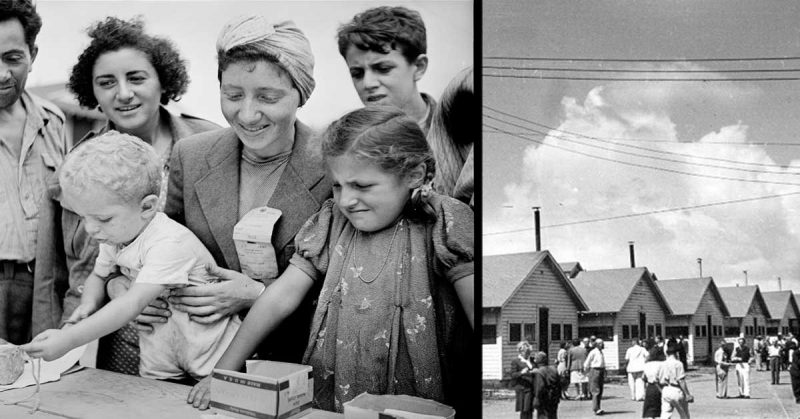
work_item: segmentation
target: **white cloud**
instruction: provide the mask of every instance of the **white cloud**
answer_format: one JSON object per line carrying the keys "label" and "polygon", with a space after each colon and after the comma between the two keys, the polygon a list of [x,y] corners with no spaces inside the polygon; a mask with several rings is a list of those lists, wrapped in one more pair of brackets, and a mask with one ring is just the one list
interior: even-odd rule
{"label": "white cloud", "polygon": [[[738,163],[775,164],[762,147],[725,144],[702,146],[678,142],[675,124],[669,116],[669,103],[675,99],[668,88],[651,88],[638,91],[621,84],[592,89],[581,103],[573,97],[562,100],[564,120],[545,140],[545,146],[533,145],[525,148],[523,178],[506,186],[507,205],[514,206],[484,221],[484,232],[530,229],[532,225],[531,204],[541,205],[543,226],[778,194],[799,190],[796,186],[727,181],[665,172],[603,160],[609,159],[675,171],[756,181],[800,182],[800,176],[786,176],[787,169]],[[587,270],[628,266],[628,240],[636,241],[637,265],[647,266],[661,278],[691,277],[698,274],[696,258],[703,258],[703,274],[714,276],[719,285],[726,286],[743,280],[742,270],[748,270],[750,279],[766,290],[777,289],[776,277],[782,276],[784,289],[800,276],[798,229],[800,195],[697,209],[668,212],[616,220],[546,228],[542,232],[542,244],[560,261],[578,260]],[[487,255],[533,250],[533,232],[527,230],[516,233],[484,236],[484,248]],[[740,122],[708,133],[696,141],[707,143],[724,142],[746,143],[748,126]],[[671,142],[622,142],[673,154],[657,153],[600,141],[607,138],[666,140]],[[699,166],[700,164],[747,169],[742,171]],[[658,157],[653,159],[624,155],[620,151]],[[561,148],[579,151],[595,158],[568,152]],[[665,99],[664,105],[658,107],[653,98]],[[585,137],[568,136],[563,132],[582,133]],[[725,97],[724,89],[719,89],[714,95]]]}

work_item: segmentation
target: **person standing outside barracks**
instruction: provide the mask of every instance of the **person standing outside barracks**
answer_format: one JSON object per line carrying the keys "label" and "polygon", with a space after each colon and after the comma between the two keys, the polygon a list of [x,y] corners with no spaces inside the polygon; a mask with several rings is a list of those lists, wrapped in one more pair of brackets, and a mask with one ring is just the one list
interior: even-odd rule
{"label": "person standing outside barracks", "polygon": [[738,345],[734,350],[731,360],[735,367],[737,378],[739,397],[744,398],[750,398],[750,387],[749,383],[750,367],[749,363],[750,359],[750,348],[747,346],[744,338],[740,337],[738,340]]}
{"label": "person standing outside barracks", "polygon": [[46,181],[60,165],[70,145],[65,134],[63,113],[54,105],[25,91],[27,78],[38,52],[35,41],[43,23],[31,0],[12,0],[0,2],[0,102],[0,262],[3,279],[0,283],[0,338],[15,344],[21,344],[30,340],[34,273],[40,203],[46,189]]}
{"label": "person standing outside barracks", "polygon": [[661,418],[666,419],[670,418],[673,411],[677,411],[681,419],[690,419],[688,403],[693,402],[694,398],[689,392],[688,388],[685,381],[685,371],[681,362],[677,358],[680,343],[671,341],[667,346],[667,360],[663,362],[658,374],[658,380],[662,388],[662,397]]}
{"label": "person standing outside barracks", "polygon": [[605,362],[604,355],[602,351],[604,347],[604,343],[602,339],[598,338],[595,342],[594,348],[588,355],[584,363],[584,369],[589,373],[589,380],[590,392],[592,396],[592,409],[595,415],[601,415],[605,412],[601,408],[601,401],[603,392],[605,373]]}
{"label": "person standing outside barracks", "polygon": [[419,123],[424,133],[428,133],[436,103],[434,98],[418,91],[417,82],[425,75],[428,65],[426,29],[420,13],[406,8],[382,6],[368,9],[358,14],[349,22],[340,26],[337,33],[338,48],[349,69],[352,81],[360,99],[365,106],[378,105],[391,105],[399,108]]}
{"label": "person standing outside barracks", "polygon": [[719,347],[715,353],[714,358],[716,374],[716,398],[727,398],[727,378],[730,365],[729,356],[725,349],[726,344],[725,340],[721,340],[719,346]]}
{"label": "person standing outside barracks", "polygon": [[588,392],[585,377],[583,373],[583,364],[586,358],[587,351],[579,339],[573,339],[572,346],[567,353],[567,369],[570,374],[570,383],[575,385],[576,393],[575,399],[580,400],[584,400]]}
{"label": "person standing outside barracks", "polygon": [[625,359],[627,363],[626,369],[631,396],[631,400],[638,401],[644,400],[645,392],[643,377],[644,366],[648,356],[647,350],[642,347],[638,339],[633,341],[633,346],[626,351]]}

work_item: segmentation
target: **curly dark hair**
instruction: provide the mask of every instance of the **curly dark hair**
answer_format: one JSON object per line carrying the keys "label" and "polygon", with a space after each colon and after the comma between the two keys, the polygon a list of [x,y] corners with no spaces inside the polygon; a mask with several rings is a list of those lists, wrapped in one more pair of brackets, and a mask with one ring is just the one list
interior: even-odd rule
{"label": "curly dark hair", "polygon": [[337,32],[338,47],[341,55],[345,57],[348,47],[353,45],[362,50],[386,54],[395,49],[401,52],[409,63],[413,63],[420,54],[425,54],[427,49],[425,25],[419,13],[404,7],[395,7],[383,6],[369,9],[354,16],[351,22],[341,25]]}
{"label": "curly dark hair", "polygon": [[29,48],[29,52],[33,53],[35,46],[35,40],[42,26],[42,21],[32,1],[28,0],[0,0],[0,21],[5,21],[13,19],[17,19],[21,24],[23,28],[26,43]]}
{"label": "curly dark hair", "polygon": [[186,61],[182,59],[175,45],[168,39],[149,35],[144,32],[144,25],[141,15],[127,21],[114,17],[109,17],[90,26],[87,30],[88,35],[92,39],[89,45],[80,55],[77,62],[73,67],[67,87],[74,93],[81,105],[90,108],[95,108],[98,104],[93,91],[93,68],[96,61],[102,54],[126,48],[131,48],[141,51],[147,55],[152,65],[155,69],[161,86],[164,91],[160,99],[160,104],[167,104],[169,100],[178,101],[186,91],[190,81],[186,68]]}

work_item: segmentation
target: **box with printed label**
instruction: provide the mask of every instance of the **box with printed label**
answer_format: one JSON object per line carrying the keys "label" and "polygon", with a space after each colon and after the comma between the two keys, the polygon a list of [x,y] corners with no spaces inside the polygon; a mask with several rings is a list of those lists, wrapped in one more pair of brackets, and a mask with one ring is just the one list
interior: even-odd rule
{"label": "box with printed label", "polygon": [[436,401],[405,395],[374,395],[366,393],[362,393],[350,401],[343,404],[345,419],[453,419],[456,413],[454,409]]}
{"label": "box with printed label", "polygon": [[213,369],[210,387],[210,407],[219,413],[234,418],[285,419],[294,418],[305,415],[311,408],[313,389],[312,366],[270,361],[250,361],[246,362],[246,373],[219,369]]}

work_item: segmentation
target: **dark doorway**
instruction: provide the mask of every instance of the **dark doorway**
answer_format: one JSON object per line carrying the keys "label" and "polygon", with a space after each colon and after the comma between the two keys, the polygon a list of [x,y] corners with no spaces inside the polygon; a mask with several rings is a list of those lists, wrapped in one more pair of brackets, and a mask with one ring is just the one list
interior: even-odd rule
{"label": "dark doorway", "polygon": [[640,311],[639,316],[639,328],[640,334],[639,338],[642,339],[647,338],[646,331],[646,313]]}
{"label": "dark doorway", "polygon": [[708,341],[707,350],[707,355],[708,359],[712,359],[712,350],[713,346],[712,337],[712,317],[711,315],[707,315],[707,343]]}
{"label": "dark doorway", "polygon": [[549,309],[544,307],[539,308],[539,351],[544,352],[549,355]]}

